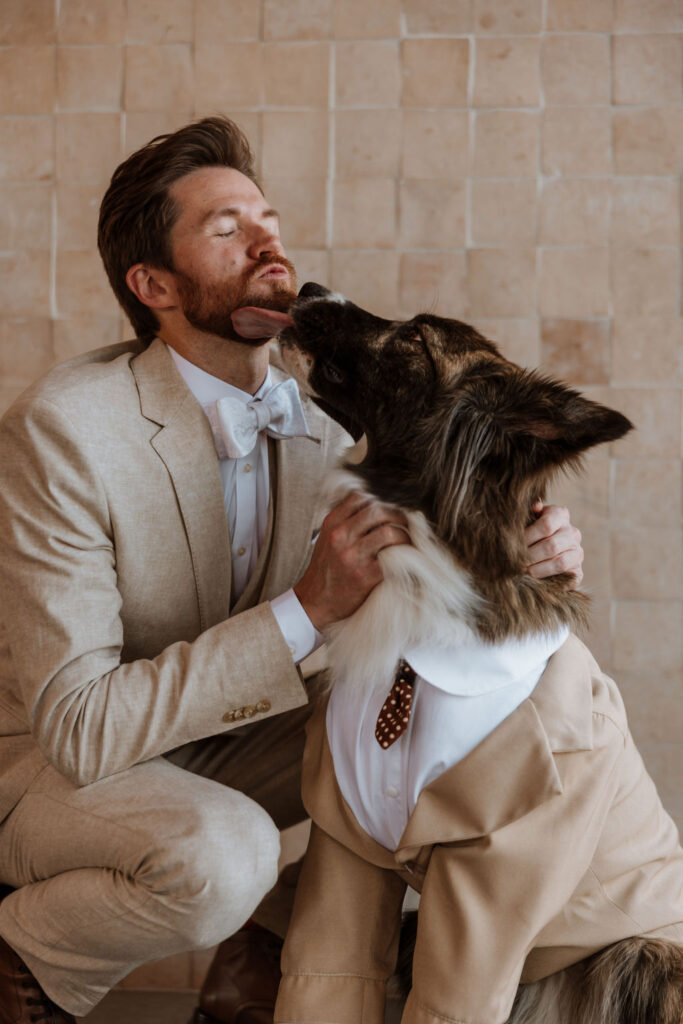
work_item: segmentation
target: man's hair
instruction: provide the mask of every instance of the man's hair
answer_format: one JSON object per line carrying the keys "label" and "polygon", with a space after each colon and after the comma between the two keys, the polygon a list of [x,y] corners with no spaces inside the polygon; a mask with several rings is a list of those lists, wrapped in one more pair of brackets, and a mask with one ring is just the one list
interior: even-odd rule
{"label": "man's hair", "polygon": [[137,263],[145,263],[158,269],[174,271],[170,238],[171,230],[180,213],[177,203],[169,196],[169,189],[175,181],[200,168],[215,166],[233,168],[248,177],[260,188],[254,169],[253,156],[246,136],[234,122],[225,117],[214,116],[189,124],[175,132],[158,136],[130,156],[116,169],[101,204],[98,229],[98,246],[112,289],[140,339],[150,341],[159,330],[159,322],[153,310],[138,300],[126,283],[126,272]]}

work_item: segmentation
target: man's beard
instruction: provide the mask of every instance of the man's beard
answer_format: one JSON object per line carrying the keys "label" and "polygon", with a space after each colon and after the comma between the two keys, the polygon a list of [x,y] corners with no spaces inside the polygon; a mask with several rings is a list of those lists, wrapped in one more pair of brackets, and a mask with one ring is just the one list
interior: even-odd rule
{"label": "man's beard", "polygon": [[[263,345],[267,339],[248,339],[237,333],[232,325],[231,312],[247,305],[287,312],[297,296],[296,272],[293,264],[284,256],[274,257],[272,253],[265,253],[234,288],[211,286],[206,286],[195,277],[176,271],[176,277],[182,310],[188,322],[202,332],[247,345],[258,346]],[[272,279],[270,294],[250,290],[255,277],[267,267],[276,264],[282,265],[290,271],[290,278]]]}

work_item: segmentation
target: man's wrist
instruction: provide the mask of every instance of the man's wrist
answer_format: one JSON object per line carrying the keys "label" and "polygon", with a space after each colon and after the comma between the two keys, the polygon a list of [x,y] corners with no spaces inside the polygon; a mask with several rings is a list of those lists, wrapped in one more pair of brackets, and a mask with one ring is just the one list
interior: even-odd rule
{"label": "man's wrist", "polygon": [[320,646],[324,641],[324,637],[314,626],[293,589],[292,588],[270,601],[271,607],[274,615],[292,656],[293,661],[297,664]]}

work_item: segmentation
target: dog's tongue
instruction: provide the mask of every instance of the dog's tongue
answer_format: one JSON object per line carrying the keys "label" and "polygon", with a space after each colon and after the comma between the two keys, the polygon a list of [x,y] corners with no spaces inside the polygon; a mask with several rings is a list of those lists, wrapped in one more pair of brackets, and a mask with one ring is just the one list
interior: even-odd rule
{"label": "dog's tongue", "polygon": [[272,337],[288,326],[293,326],[294,321],[288,314],[274,310],[257,307],[248,306],[235,309],[231,315],[232,324],[237,333],[246,338],[255,339]]}

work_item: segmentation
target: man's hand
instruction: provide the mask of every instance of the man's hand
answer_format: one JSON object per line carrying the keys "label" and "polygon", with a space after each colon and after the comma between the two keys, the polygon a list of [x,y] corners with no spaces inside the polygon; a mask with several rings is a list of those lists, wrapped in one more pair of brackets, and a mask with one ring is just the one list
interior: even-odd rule
{"label": "man's hand", "polygon": [[331,623],[348,617],[362,604],[383,577],[382,570],[377,558],[378,553],[386,547],[409,542],[405,517],[399,512],[387,508],[376,502],[371,502],[358,491],[349,495],[329,513],[323,522],[308,569],[293,590],[314,626],[321,630]]}
{"label": "man's hand", "polygon": [[529,563],[526,573],[535,578],[545,578],[563,572],[570,572],[575,576],[571,588],[577,589],[583,578],[582,566],[584,554],[581,544],[581,532],[571,525],[568,508],[553,505],[545,506],[539,501],[533,506],[532,511],[538,514],[538,518],[524,531],[529,553]]}

